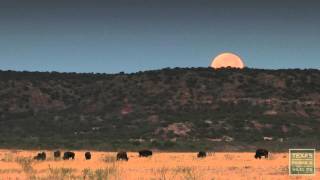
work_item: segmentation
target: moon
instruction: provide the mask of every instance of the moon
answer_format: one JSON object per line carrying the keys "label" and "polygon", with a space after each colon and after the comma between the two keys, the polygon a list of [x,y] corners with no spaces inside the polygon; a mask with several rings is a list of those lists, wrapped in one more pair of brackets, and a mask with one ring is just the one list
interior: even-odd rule
{"label": "moon", "polygon": [[231,67],[232,68],[238,68],[242,69],[246,66],[245,65],[240,57],[240,56],[237,55],[233,53],[225,52],[227,53],[223,53],[217,56],[212,60],[211,67],[215,69]]}

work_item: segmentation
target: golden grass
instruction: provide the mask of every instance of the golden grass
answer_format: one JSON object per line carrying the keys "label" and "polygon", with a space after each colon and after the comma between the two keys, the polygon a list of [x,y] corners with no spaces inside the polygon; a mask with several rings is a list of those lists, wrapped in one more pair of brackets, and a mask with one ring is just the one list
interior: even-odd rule
{"label": "golden grass", "polygon": [[[52,151],[47,151],[47,161],[36,161],[32,158],[38,153],[35,151],[18,151],[0,150],[0,180],[13,179],[51,180],[70,179],[82,180],[102,180],[106,179],[125,180],[177,180],[181,179],[186,180],[243,180],[265,180],[310,179],[320,179],[319,168],[317,170],[317,175],[309,177],[293,177],[288,176],[288,153],[273,153],[269,159],[265,159],[257,160],[253,158],[254,153],[216,153],[202,159],[196,158],[196,153],[160,153],[155,152],[151,158],[139,158],[137,153],[128,153],[129,158],[128,162],[122,161],[120,162],[115,159],[116,153],[106,152],[92,152],[92,160],[86,161],[84,157],[84,151],[76,151],[76,159],[67,161],[59,160],[54,160]],[[318,154],[316,162],[320,162],[320,157]]]}

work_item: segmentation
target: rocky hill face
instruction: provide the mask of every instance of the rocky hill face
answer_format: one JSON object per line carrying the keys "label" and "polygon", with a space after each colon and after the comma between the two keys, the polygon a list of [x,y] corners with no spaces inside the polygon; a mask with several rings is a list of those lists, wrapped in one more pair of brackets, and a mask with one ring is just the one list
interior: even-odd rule
{"label": "rocky hill face", "polygon": [[268,147],[275,150],[286,150],[290,147],[310,147],[315,148],[319,146],[320,130],[320,70],[288,70],[226,69],[214,70],[210,68],[193,68],[189,69],[175,68],[129,74],[92,74],[24,72],[0,71],[0,147],[7,148],[79,148],[113,150],[122,149],[134,150],[141,148],[149,148],[171,150],[194,150],[203,149],[226,150],[251,150],[257,147]]}

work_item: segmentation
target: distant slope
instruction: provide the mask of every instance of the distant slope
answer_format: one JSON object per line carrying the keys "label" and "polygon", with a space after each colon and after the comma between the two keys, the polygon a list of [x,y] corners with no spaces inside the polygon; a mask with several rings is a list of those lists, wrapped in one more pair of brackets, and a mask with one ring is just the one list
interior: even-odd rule
{"label": "distant slope", "polygon": [[104,74],[49,73],[0,71],[0,148],[74,148],[101,149],[105,150],[151,148],[170,150],[194,150],[203,149],[226,150],[251,150],[259,146],[268,147],[275,150],[285,150],[289,147],[310,147],[314,148],[319,146],[320,130],[320,70],[292,70],[226,69],[214,70],[210,68],[193,68],[189,69],[175,68],[129,74],[124,73],[111,75]]}

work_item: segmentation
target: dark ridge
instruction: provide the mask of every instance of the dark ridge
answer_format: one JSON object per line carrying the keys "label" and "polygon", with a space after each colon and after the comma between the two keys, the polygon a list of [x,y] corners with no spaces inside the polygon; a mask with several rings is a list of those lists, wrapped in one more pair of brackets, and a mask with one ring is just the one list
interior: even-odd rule
{"label": "dark ridge", "polygon": [[253,150],[257,147],[264,147],[279,151],[285,151],[289,148],[309,147],[318,148],[320,135],[320,71],[316,69],[287,69],[271,70],[246,68],[242,69],[225,68],[221,69],[201,68],[166,68],[158,70],[139,72],[129,74],[122,72],[117,74],[87,73],[33,72],[0,71],[0,148],[15,148],[36,149],[40,148],[57,149],[63,148],[109,150],[124,150],[155,149],[171,151],[192,151],[205,150],[228,151],[244,151]]}

